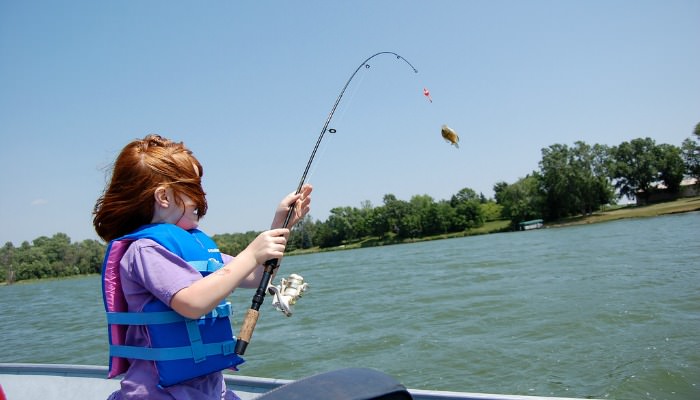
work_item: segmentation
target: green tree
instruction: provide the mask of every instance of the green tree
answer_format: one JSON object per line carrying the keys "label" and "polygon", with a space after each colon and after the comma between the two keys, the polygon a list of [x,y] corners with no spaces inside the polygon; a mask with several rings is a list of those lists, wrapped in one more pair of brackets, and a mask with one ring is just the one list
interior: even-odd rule
{"label": "green tree", "polygon": [[387,217],[386,209],[383,205],[378,207],[375,207],[368,211],[366,216],[367,220],[366,224],[370,236],[374,236],[380,239],[384,239],[386,235],[389,231],[389,225]]}
{"label": "green tree", "polygon": [[498,204],[503,207],[503,216],[511,221],[511,224],[514,228],[520,222],[535,219],[543,218],[543,211],[544,195],[540,189],[540,182],[536,173],[525,177],[510,185],[503,185],[502,181],[498,185]]}
{"label": "green tree", "polygon": [[643,139],[634,139],[629,142],[624,142],[617,146],[612,148],[611,152],[613,164],[611,169],[612,177],[615,181],[615,186],[618,191],[620,198],[624,196],[630,199],[635,199],[638,193],[647,198],[652,185],[657,179],[659,174],[658,163],[658,154],[655,141],[648,137]]}
{"label": "green tree", "polygon": [[416,226],[416,230],[413,236],[426,236],[435,234],[441,232],[441,227],[437,218],[437,207],[432,197],[428,195],[415,195],[409,201],[411,213],[417,219]]}
{"label": "green tree", "polygon": [[568,215],[570,207],[578,207],[578,202],[575,191],[575,174],[570,163],[570,151],[567,145],[561,144],[556,144],[542,150],[542,159],[540,162],[540,171],[543,189],[546,196],[546,207],[547,213],[550,219],[557,219]]}
{"label": "green tree", "polygon": [[244,233],[232,233],[212,235],[212,238],[221,252],[230,255],[235,256],[248,246],[258,235],[261,232],[253,231],[248,231]]}
{"label": "green tree", "polygon": [[302,249],[307,249],[314,246],[313,239],[316,226],[310,215],[307,215],[293,227],[292,234],[287,246],[287,250]]}
{"label": "green tree", "polygon": [[500,181],[496,183],[493,185],[494,197],[496,204],[502,205],[504,200],[505,192],[509,185],[506,181]]}
{"label": "green tree", "polygon": [[494,221],[502,219],[502,213],[503,207],[492,200],[490,200],[481,204],[482,215],[483,215],[485,221]]}
{"label": "green tree", "polygon": [[435,206],[435,210],[438,228],[439,229],[435,233],[444,234],[461,230],[458,226],[457,210],[446,200],[440,200]]}
{"label": "green tree", "polygon": [[685,172],[688,176],[697,179],[700,183],[700,147],[699,143],[700,139],[700,122],[695,127],[693,134],[698,139],[696,140],[691,137],[684,140],[681,147],[681,153],[685,168]]}
{"label": "green tree", "polygon": [[355,219],[352,207],[338,207],[331,209],[330,214],[325,224],[328,230],[325,240],[325,246],[337,246],[348,240],[357,239],[356,231],[352,224]]}
{"label": "green tree", "polygon": [[99,241],[95,240],[85,240],[75,245],[77,249],[77,258],[75,265],[77,268],[79,274],[91,274],[100,273],[106,249],[106,246]]}
{"label": "green tree", "polygon": [[[50,277],[52,276],[49,266],[48,258],[44,252],[37,246],[32,246],[29,242],[24,241],[16,252],[17,268],[17,273],[16,271],[17,280],[36,279]],[[49,238],[41,237],[47,239]]]}
{"label": "green tree", "polygon": [[657,146],[658,160],[657,158],[659,174],[658,178],[663,182],[666,187],[666,190],[671,193],[678,193],[680,190],[680,185],[683,179],[684,173],[686,168],[683,159],[681,149],[676,146],[669,144],[662,144]]}
{"label": "green tree", "polygon": [[572,150],[571,166],[574,168],[576,191],[579,200],[577,204],[578,208],[569,210],[571,215],[582,214],[589,214],[600,209],[602,205],[608,204],[614,201],[614,189],[610,181],[609,176],[610,164],[608,160],[609,150],[607,146],[597,144],[590,146],[584,142],[578,140]]}
{"label": "green tree", "polygon": [[545,195],[546,203],[545,211],[548,219],[556,219],[572,215],[587,214],[599,209],[601,205],[609,203],[613,196],[613,189],[608,179],[607,147],[599,145],[592,146],[578,140],[572,148],[562,144],[556,144],[542,150],[542,159],[540,163],[540,173],[542,189]]}
{"label": "green tree", "polygon": [[397,199],[395,195],[391,194],[386,194],[383,198],[384,206],[386,214],[386,219],[389,230],[389,232],[403,238],[410,237],[410,234],[412,222],[407,220],[409,206],[407,202]]}
{"label": "green tree", "polygon": [[0,278],[10,283],[14,282],[16,280],[15,273],[15,249],[12,242],[7,242],[0,250]]}
{"label": "green tree", "polygon": [[455,222],[454,226],[455,230],[463,230],[470,229],[482,226],[484,222],[483,212],[481,206],[481,199],[472,188],[462,188],[457,194],[453,195],[450,201],[451,206],[455,209]]}

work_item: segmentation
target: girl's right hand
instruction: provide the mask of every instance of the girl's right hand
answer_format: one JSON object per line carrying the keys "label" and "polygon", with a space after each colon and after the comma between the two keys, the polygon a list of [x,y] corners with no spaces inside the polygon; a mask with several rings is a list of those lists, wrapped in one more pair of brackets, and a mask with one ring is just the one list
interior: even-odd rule
{"label": "girl's right hand", "polygon": [[247,246],[246,250],[250,251],[252,255],[258,264],[262,264],[271,259],[278,259],[283,256],[290,230],[286,228],[281,228],[277,229],[272,229],[261,233]]}

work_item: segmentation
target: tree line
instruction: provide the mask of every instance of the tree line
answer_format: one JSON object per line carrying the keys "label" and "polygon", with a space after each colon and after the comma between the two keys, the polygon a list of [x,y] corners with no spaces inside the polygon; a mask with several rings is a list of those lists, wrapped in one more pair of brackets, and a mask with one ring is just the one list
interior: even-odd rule
{"label": "tree line", "polygon": [[669,144],[658,144],[650,137],[634,139],[616,146],[590,145],[578,140],[573,146],[556,144],[543,149],[539,169],[512,183],[499,182],[494,185],[495,201],[503,207],[503,217],[514,222],[541,218],[550,221],[572,216],[589,214],[608,204],[614,204],[623,197],[642,200],[646,204],[656,193],[666,193],[670,199],[678,195],[684,177],[693,178],[700,183],[700,122],[693,132],[693,137],[685,139],[680,147]]}
{"label": "tree line", "polygon": [[[483,226],[486,221],[509,220],[512,229],[520,222],[535,219],[550,221],[594,212],[624,197],[647,199],[659,190],[672,195],[679,192],[684,176],[700,180],[700,122],[690,137],[684,140],[680,147],[668,144],[658,144],[649,137],[636,139],[613,146],[576,142],[572,145],[555,144],[541,150],[542,156],[538,169],[512,183],[498,182],[493,185],[494,198],[490,199],[466,186],[448,199],[437,201],[427,194],[415,195],[407,201],[385,193],[382,206],[374,206],[367,200],[358,207],[345,206],[333,208],[325,221],[313,220],[310,215],[298,223],[288,245],[288,250],[335,247],[364,240],[375,244],[394,243],[431,236],[463,232]],[[67,234],[59,233],[50,238],[43,236],[15,247],[10,241],[0,248],[0,280],[10,281],[100,273],[106,245],[94,239],[72,244]],[[250,231],[243,233],[218,234],[213,236],[222,252],[235,255],[245,248],[260,232]]]}
{"label": "tree line", "polygon": [[69,237],[64,233],[57,233],[50,238],[43,236],[33,240],[31,244],[25,240],[19,247],[14,247],[11,242],[7,242],[0,250],[0,282],[4,280],[10,283],[22,280],[71,276],[76,275],[100,273],[102,261],[106,247],[102,242],[95,240],[85,240],[81,242],[72,243]]}

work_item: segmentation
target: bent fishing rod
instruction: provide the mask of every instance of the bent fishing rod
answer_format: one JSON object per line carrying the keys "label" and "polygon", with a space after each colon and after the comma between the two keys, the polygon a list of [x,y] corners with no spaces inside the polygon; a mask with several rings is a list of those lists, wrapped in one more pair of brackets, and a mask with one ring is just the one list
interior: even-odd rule
{"label": "bent fishing rod", "polygon": [[[264,263],[264,272],[257,289],[253,297],[251,306],[246,314],[238,336],[235,348],[235,353],[243,356],[250,341],[259,316],[259,310],[264,301],[266,291],[269,285],[273,275],[280,263],[279,259],[270,259]],[[326,132],[334,133],[336,129],[328,129],[331,120],[347,88],[355,76],[363,66],[370,69],[369,61],[375,57],[386,54],[394,55],[399,60],[404,61],[407,65],[411,67],[414,73],[418,73],[417,69],[407,60],[398,54],[393,52],[378,52],[364,60],[357,68],[346,82],[335,102],[322,128],[303,173],[296,191],[297,194],[300,193],[305,183],[307,176],[320,144],[324,137]],[[282,227],[287,228],[295,209],[296,202],[289,206],[289,209]]]}

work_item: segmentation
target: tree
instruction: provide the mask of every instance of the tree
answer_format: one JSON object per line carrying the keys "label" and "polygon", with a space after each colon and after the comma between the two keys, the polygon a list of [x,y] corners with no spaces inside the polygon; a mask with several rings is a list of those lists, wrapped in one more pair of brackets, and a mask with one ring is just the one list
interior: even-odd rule
{"label": "tree", "polygon": [[611,148],[611,153],[613,160],[612,171],[612,178],[616,181],[615,186],[618,189],[620,198],[624,196],[630,199],[634,199],[640,193],[647,198],[652,184],[657,180],[659,173],[657,157],[656,144],[654,140],[648,137],[643,139],[639,138],[628,142],[623,142],[619,146]]}
{"label": "tree", "polygon": [[543,218],[543,211],[544,195],[540,189],[540,181],[536,173],[534,173],[523,178],[512,184],[499,184],[499,188],[498,204],[503,207],[502,215],[511,221],[511,226],[516,226],[520,222],[535,219]]}
{"label": "tree", "polygon": [[680,187],[684,173],[687,169],[687,162],[684,162],[684,154],[682,150],[674,145],[666,144],[657,145],[653,139],[647,137],[643,139],[635,139],[629,142],[624,142],[612,150],[613,166],[611,170],[613,178],[617,180],[616,186],[619,190],[619,197],[626,196],[631,199],[639,195],[648,202],[650,194],[658,188],[659,184],[663,183],[668,193],[679,193]]}
{"label": "tree", "polygon": [[494,194],[494,198],[497,204],[502,205],[504,198],[503,200],[504,193],[507,188],[510,185],[504,181],[500,181],[496,183],[495,183],[493,187]]}
{"label": "tree", "polygon": [[[697,179],[700,183],[700,147],[699,142],[691,138],[688,138],[683,141],[681,148],[681,154],[685,167],[685,172],[688,176]],[[700,122],[695,127],[693,134],[700,142]]]}
{"label": "tree", "polygon": [[455,209],[455,229],[460,230],[464,230],[482,226],[484,222],[483,212],[481,206],[481,199],[472,188],[462,188],[457,194],[453,195],[450,201],[451,206]]}
{"label": "tree", "polygon": [[574,192],[575,184],[572,180],[574,173],[569,162],[570,154],[568,146],[561,144],[555,144],[541,150],[542,158],[539,164],[542,187],[545,195],[547,215],[552,219],[557,219],[568,215],[569,208],[576,205],[576,195]]}
{"label": "tree", "polygon": [[439,224],[436,218],[437,214],[436,205],[432,197],[428,195],[415,195],[409,201],[411,213],[417,219],[415,236],[423,236],[432,235],[440,232]]}
{"label": "tree", "polygon": [[613,196],[613,190],[607,176],[608,168],[605,160],[608,152],[606,147],[600,145],[590,146],[584,142],[578,140],[572,148],[562,144],[556,144],[542,150],[542,159],[540,163],[540,173],[542,190],[545,195],[546,205],[546,215],[548,219],[557,219],[572,215],[587,214],[600,209],[600,206],[609,203]]}
{"label": "tree", "polygon": [[16,280],[15,275],[15,269],[14,265],[15,261],[15,248],[11,242],[7,242],[0,250],[0,280],[5,279],[8,283],[12,283]]}
{"label": "tree", "polygon": [[390,230],[386,209],[383,205],[372,209],[367,213],[367,227],[369,231],[369,235],[384,239],[386,235]]}
{"label": "tree", "polygon": [[336,246],[348,240],[356,240],[360,238],[359,230],[361,225],[361,219],[359,211],[355,208],[347,207],[338,207],[331,209],[330,214],[326,222],[328,230],[326,233],[325,245]]}
{"label": "tree", "polygon": [[409,206],[407,202],[397,199],[395,195],[391,194],[386,194],[383,199],[387,222],[389,230],[401,238],[405,238],[410,237],[410,232],[415,229],[413,225],[415,221],[408,221],[408,212]]}
{"label": "tree", "polygon": [[298,222],[292,229],[292,233],[287,245],[287,250],[302,249],[307,249],[313,247],[313,238],[316,225],[313,221],[310,215],[306,215],[303,219]]}
{"label": "tree", "polygon": [[104,256],[107,247],[99,241],[95,240],[86,240],[84,241],[73,245],[77,247],[77,259],[74,263],[77,268],[79,274],[89,274],[100,273]]}
{"label": "tree", "polygon": [[481,204],[482,213],[485,221],[493,221],[498,220],[502,218],[502,213],[503,207],[492,200],[489,200]]}
{"label": "tree", "polygon": [[435,210],[437,223],[439,231],[435,232],[437,234],[443,234],[445,233],[459,231],[457,220],[457,214],[456,209],[451,206],[449,201],[444,200],[440,200],[435,206]]}
{"label": "tree", "polygon": [[673,145],[667,144],[662,144],[657,147],[658,157],[657,161],[658,165],[659,174],[658,178],[664,183],[667,191],[674,194],[679,192],[681,183],[682,182],[685,170],[685,164],[682,157],[681,149]]}

